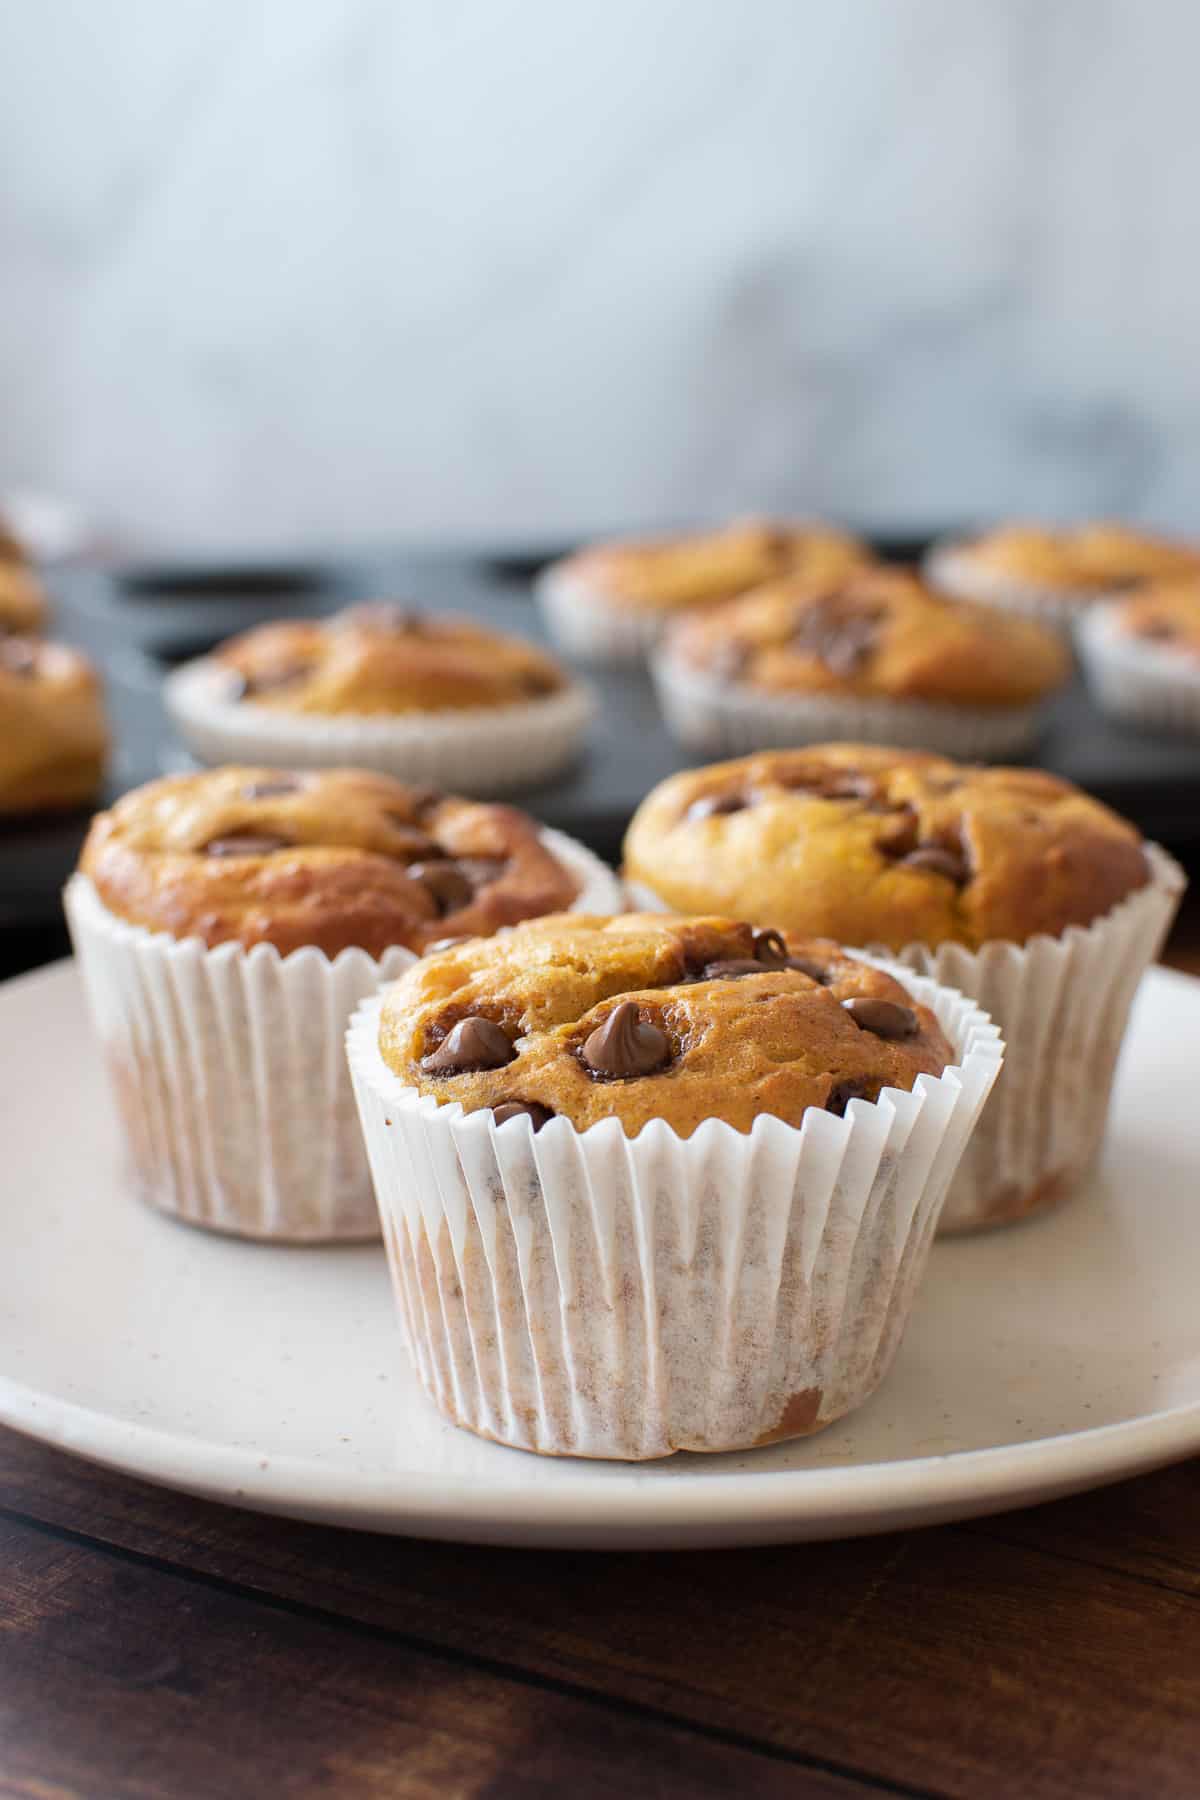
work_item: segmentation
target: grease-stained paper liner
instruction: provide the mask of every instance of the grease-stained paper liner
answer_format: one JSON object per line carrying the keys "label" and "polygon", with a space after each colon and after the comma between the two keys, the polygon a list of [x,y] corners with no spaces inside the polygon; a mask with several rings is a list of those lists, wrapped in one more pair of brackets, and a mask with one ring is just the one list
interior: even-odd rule
{"label": "grease-stained paper liner", "polygon": [[719,757],[840,739],[930,750],[967,760],[996,761],[1025,753],[1035,743],[1043,720],[1041,704],[983,708],[854,695],[773,693],[714,679],[692,669],[664,651],[652,659],[651,670],[661,710],[673,735],[690,749]]}
{"label": "grease-stained paper liner", "polygon": [[637,609],[611,600],[576,573],[551,564],[534,582],[534,591],[546,628],[554,644],[566,653],[581,660],[602,663],[631,663],[644,661],[661,635],[669,616],[660,609]]}
{"label": "grease-stained paper liner", "polygon": [[[995,940],[974,951],[959,944],[910,944],[896,952],[875,948],[916,971],[969,995],[995,1019],[1006,1041],[1004,1069],[964,1155],[942,1213],[940,1230],[949,1235],[1014,1221],[1064,1198],[1092,1166],[1103,1136],[1117,1060],[1138,982],[1161,948],[1186,884],[1183,871],[1159,846],[1146,845],[1153,880],[1088,927],[1070,927],[1061,937],[1037,936],[1023,945]],[[642,911],[674,911],[644,883],[625,879],[629,906]]]}
{"label": "grease-stained paper liner", "polygon": [[580,749],[595,706],[584,684],[572,681],[560,691],[522,703],[491,708],[460,709],[391,717],[290,713],[230,699],[228,671],[207,657],[174,670],[164,681],[164,700],[171,720],[187,745],[203,763],[233,762],[294,768],[351,767],[375,769],[405,780],[430,783],[473,797],[488,797],[547,779],[568,764]]}
{"label": "grease-stained paper liner", "polygon": [[866,1399],[886,1373],[902,1335],[951,1175],[1001,1063],[998,1030],[972,1001],[904,971],[906,987],[934,1011],[955,1048],[957,1063],[938,1078],[919,1076],[912,1093],[886,1088],[877,1103],[851,1100],[844,1118],[810,1109],[799,1128],[762,1115],[748,1135],[709,1119],[686,1141],[657,1119],[630,1141],[614,1118],[581,1132],[559,1117],[534,1134],[525,1116],[496,1127],[491,1111],[464,1112],[408,1087],[386,1066],[378,1047],[380,997],[359,1008],[346,1041],[402,1321],[422,1384],[443,1413],[479,1434],[540,1453],[641,1460],[685,1449],[722,1452],[818,1430]]}
{"label": "grease-stained paper liner", "polygon": [[[397,946],[376,960],[361,949],[346,949],[333,961],[313,946],[283,957],[271,945],[206,947],[198,938],[178,940],[123,921],[105,908],[89,879],[76,874],[67,886],[64,903],[90,1010],[109,1070],[138,1188],[145,1200],[196,1225],[252,1237],[313,1242],[376,1238],[379,1222],[343,1052],[344,1027],[357,1004],[416,960],[412,952]],[[622,898],[616,878],[589,852],[557,832],[544,831],[544,842],[580,882],[575,911],[619,912]]]}
{"label": "grease-stained paper liner", "polygon": [[950,597],[990,605],[1022,615],[1056,631],[1069,642],[1080,619],[1094,602],[1086,591],[1068,590],[1022,581],[979,562],[969,548],[952,542],[933,546],[923,558],[922,575],[933,589]]}
{"label": "grease-stained paper liner", "polygon": [[1200,661],[1166,645],[1142,639],[1120,630],[1109,606],[1096,607],[1080,625],[1076,642],[1088,685],[1098,705],[1110,715],[1155,729],[1200,733]]}

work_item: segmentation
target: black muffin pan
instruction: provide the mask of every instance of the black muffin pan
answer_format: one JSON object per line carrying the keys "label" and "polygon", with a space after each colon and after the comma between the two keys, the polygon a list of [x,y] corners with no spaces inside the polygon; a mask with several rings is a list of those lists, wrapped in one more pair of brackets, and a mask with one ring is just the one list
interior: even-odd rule
{"label": "black muffin pan", "polygon": [[[534,638],[544,636],[530,584],[552,552],[488,553],[414,551],[317,563],[186,564],[59,572],[53,576],[54,634],[89,651],[104,673],[116,745],[103,800],[164,772],[190,766],[166,720],[159,700],[162,675],[238,631],[263,620],[322,615],[356,599],[387,596],[469,613],[490,624]],[[557,780],[512,795],[513,800],[615,862],[630,814],[646,791],[664,776],[694,761],[671,740],[659,718],[651,687],[640,669],[583,669],[599,698],[598,714],[585,755]],[[1185,852],[1200,853],[1200,741],[1146,733],[1106,721],[1077,682],[1053,706],[1035,761],[1080,784],[1136,821],[1144,832]],[[75,862],[87,823],[86,812],[0,825],[0,926],[45,928],[59,920],[59,890]],[[902,558],[918,554],[921,544],[889,542],[878,547]]]}

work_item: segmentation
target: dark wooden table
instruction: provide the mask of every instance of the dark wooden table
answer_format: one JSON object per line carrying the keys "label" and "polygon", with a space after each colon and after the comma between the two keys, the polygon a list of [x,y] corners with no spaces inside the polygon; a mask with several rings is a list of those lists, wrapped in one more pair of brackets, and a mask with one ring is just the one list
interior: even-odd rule
{"label": "dark wooden table", "polygon": [[[837,1544],[750,1551],[619,1556],[475,1549],[352,1534],[269,1519],[156,1490],[0,1432],[0,1795],[55,1800],[73,1796],[510,1796],[905,1795],[1189,1797],[1200,1795],[1200,1460],[1068,1502],[957,1526]],[[1200,905],[1190,906],[1169,960],[1200,974]]]}

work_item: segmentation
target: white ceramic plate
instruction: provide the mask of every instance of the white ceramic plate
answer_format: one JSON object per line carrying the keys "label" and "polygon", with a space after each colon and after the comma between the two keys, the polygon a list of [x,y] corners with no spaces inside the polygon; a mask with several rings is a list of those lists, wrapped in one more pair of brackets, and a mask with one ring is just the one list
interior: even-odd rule
{"label": "white ceramic plate", "polygon": [[1103,1168],[1087,1192],[1056,1214],[1009,1231],[939,1244],[901,1355],[886,1384],[864,1410],[815,1439],[744,1454],[633,1466],[540,1459],[474,1439],[439,1420],[408,1372],[395,1333],[382,1251],[272,1249],[201,1234],[141,1208],[124,1186],[117,1137],[73,966],[65,963],[0,987],[0,1421],[96,1461],[202,1495],[289,1515],[393,1532],[536,1545],[663,1547],[834,1537],[967,1516],[1061,1495],[1174,1460],[1200,1449],[1200,1115],[1193,1076],[1200,1063],[1200,983],[1162,970],[1148,977],[1138,1002]]}

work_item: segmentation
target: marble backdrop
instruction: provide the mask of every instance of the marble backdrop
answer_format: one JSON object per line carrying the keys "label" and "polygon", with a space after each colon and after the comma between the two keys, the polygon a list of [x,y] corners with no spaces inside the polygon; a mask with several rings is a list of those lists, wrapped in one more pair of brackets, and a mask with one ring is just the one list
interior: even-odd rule
{"label": "marble backdrop", "polygon": [[561,533],[757,506],[812,509],[897,529],[1003,511],[1112,512],[1200,527],[1195,475],[1200,455],[1200,131],[1197,126],[1200,8],[1177,0],[222,0],[26,0],[0,20],[0,481],[66,492],[137,542],[175,547]]}

